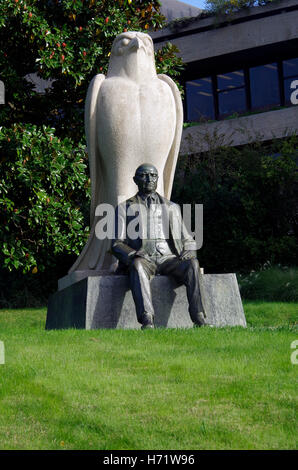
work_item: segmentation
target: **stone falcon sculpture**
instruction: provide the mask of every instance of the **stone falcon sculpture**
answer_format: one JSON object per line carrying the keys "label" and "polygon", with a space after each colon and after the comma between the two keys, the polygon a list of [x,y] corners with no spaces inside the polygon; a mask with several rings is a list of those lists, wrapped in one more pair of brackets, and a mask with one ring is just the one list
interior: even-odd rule
{"label": "stone falcon sculpture", "polygon": [[85,106],[85,128],[89,158],[91,185],[90,236],[81,254],[69,272],[80,270],[114,270],[112,254],[107,253],[111,246],[111,240],[97,240],[95,233],[95,227],[98,219],[95,215],[95,208],[102,203],[111,204],[115,207],[121,202],[129,198],[135,189],[132,177],[136,167],[146,160],[156,167],[160,176],[157,191],[166,198],[170,198],[181,138],[183,121],[183,111],[181,98],[177,87],[171,78],[163,74],[157,75],[155,65],[153,42],[149,35],[141,32],[126,32],[117,36],[113,43],[107,75],[100,74],[95,76],[89,85]]}

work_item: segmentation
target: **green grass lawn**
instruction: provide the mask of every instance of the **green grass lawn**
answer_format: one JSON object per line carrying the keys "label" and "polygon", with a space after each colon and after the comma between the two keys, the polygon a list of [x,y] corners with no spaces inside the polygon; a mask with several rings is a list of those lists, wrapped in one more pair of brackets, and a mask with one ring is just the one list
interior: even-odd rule
{"label": "green grass lawn", "polygon": [[6,363],[0,366],[0,449],[172,449],[297,449],[297,376],[298,366],[291,363],[291,342],[298,339],[296,326],[298,303],[244,302],[248,328],[206,328],[185,330],[170,330],[162,329],[150,331],[98,330],[92,331],[74,330],[44,331],[46,309],[0,310],[0,339],[5,343]]}

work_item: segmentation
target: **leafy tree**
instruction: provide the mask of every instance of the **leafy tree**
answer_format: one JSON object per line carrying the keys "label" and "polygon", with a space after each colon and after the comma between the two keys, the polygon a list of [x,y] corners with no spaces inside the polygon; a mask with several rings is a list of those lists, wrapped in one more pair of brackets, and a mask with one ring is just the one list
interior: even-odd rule
{"label": "leafy tree", "polygon": [[297,238],[298,234],[297,215],[297,153],[298,136],[294,136],[266,143],[255,142],[238,148],[232,147],[220,147],[192,157],[180,158],[174,185],[173,199],[182,204],[191,202],[204,204],[204,241],[198,256],[206,272],[246,272],[252,269],[259,269],[264,263],[293,265],[297,264]]}
{"label": "leafy tree", "polygon": [[[149,28],[157,29],[164,24],[165,19],[160,12],[159,0],[49,0],[45,1],[31,0],[0,0],[0,68],[1,80],[5,83],[7,106],[0,106],[0,123],[6,126],[16,122],[28,122],[39,125],[43,124],[55,127],[59,135],[69,135],[76,143],[83,137],[83,110],[87,87],[94,75],[98,73],[106,73],[112,43],[116,35],[127,30],[138,30],[148,32]],[[163,62],[163,52],[159,52],[158,69],[174,75],[181,66],[181,60],[176,57],[175,50],[168,46],[165,51],[166,57]],[[28,75],[34,73],[45,80],[53,82],[45,94],[37,93],[33,85],[28,79]]]}
{"label": "leafy tree", "polygon": [[6,153],[1,162],[1,171],[5,176],[0,182],[1,229],[2,251],[5,257],[3,265],[10,270],[19,269],[24,272],[44,270],[46,266],[53,265],[56,254],[65,253],[74,253],[79,254],[82,243],[86,238],[84,217],[83,213],[88,203],[88,178],[86,173],[85,148],[79,143],[74,151],[73,142],[68,138],[61,139],[55,136],[54,129],[26,124],[19,124],[10,129],[1,129],[0,136],[0,144],[5,144]]}
{"label": "leafy tree", "polygon": [[230,14],[238,11],[244,8],[250,8],[256,6],[263,6],[274,2],[281,1],[279,0],[205,0],[206,9],[212,13],[221,14]]}

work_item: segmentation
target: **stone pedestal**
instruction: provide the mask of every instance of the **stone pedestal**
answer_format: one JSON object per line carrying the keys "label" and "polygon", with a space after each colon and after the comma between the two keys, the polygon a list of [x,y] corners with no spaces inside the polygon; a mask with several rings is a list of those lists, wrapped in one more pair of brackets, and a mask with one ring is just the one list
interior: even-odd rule
{"label": "stone pedestal", "polygon": [[[85,272],[85,276],[78,274],[72,279],[64,278],[59,282],[59,290],[49,298],[46,329],[80,328],[85,329],[113,328],[132,329],[138,329],[142,326],[137,322],[134,302],[129,287],[127,276],[119,275],[91,275]],[[246,322],[237,281],[235,274],[203,274],[201,278],[201,294],[207,317],[207,324],[218,326],[246,326]],[[151,281],[153,302],[155,313],[155,323],[157,327],[178,328],[187,328],[194,327],[188,312],[188,303],[186,295],[186,288],[182,285],[178,286],[175,281],[166,276],[157,276]]]}

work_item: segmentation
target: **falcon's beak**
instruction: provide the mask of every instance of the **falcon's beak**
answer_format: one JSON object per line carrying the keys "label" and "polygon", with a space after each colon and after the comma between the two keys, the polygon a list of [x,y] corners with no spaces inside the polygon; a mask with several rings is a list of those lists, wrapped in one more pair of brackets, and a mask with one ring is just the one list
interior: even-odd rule
{"label": "falcon's beak", "polygon": [[141,48],[142,46],[143,48],[143,42],[137,37],[136,37],[132,40],[131,41],[129,45],[129,49],[137,50]]}

